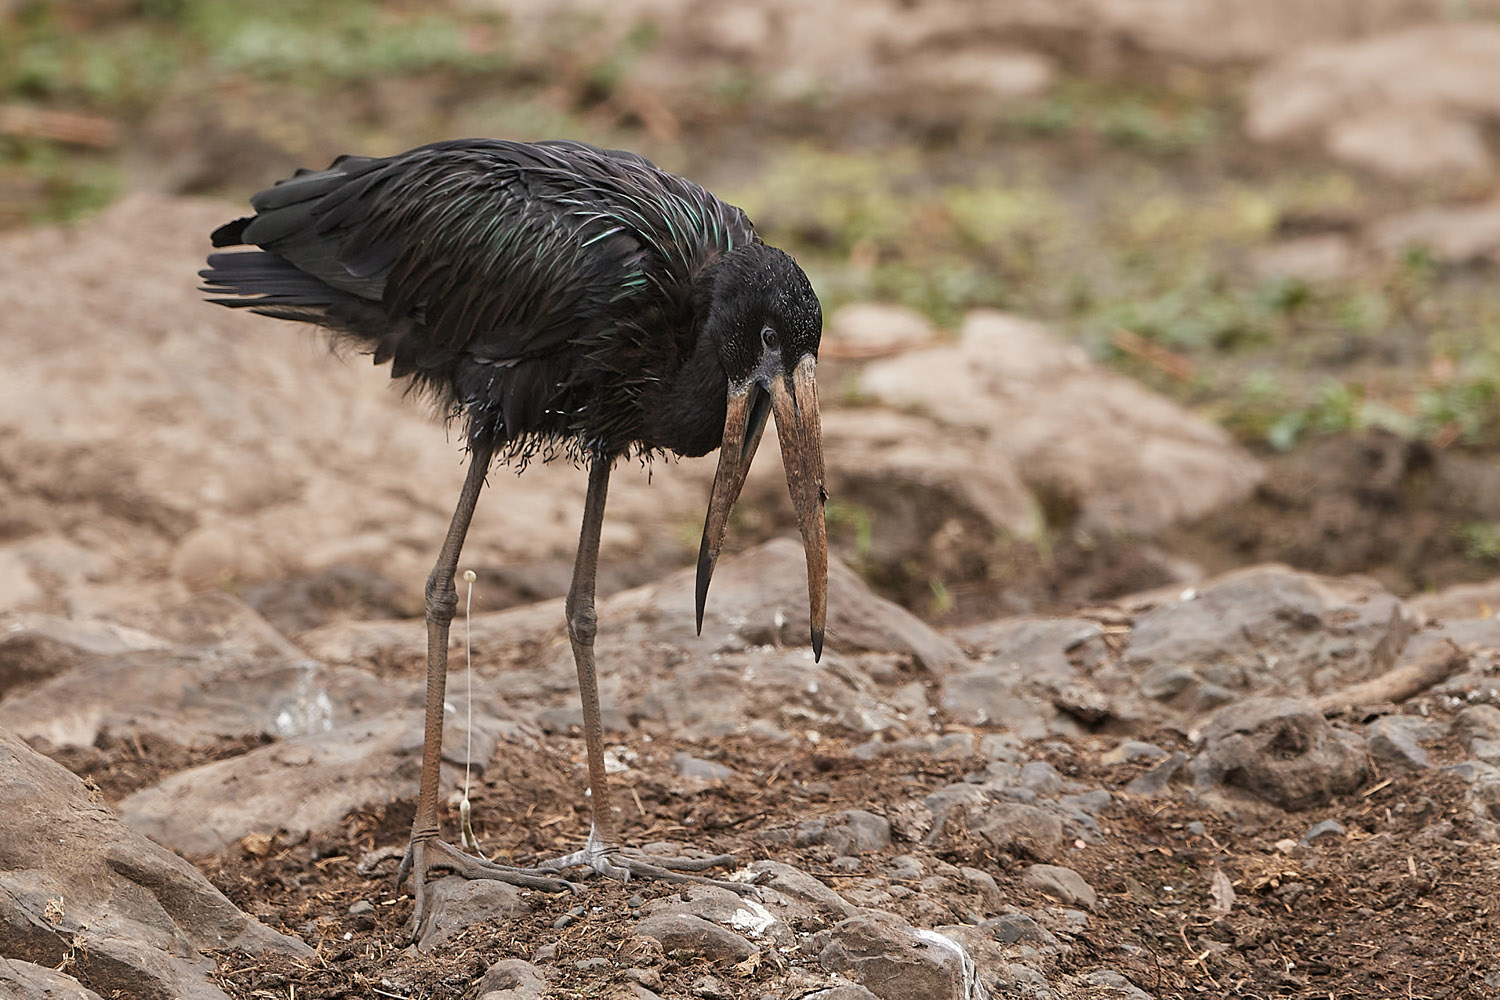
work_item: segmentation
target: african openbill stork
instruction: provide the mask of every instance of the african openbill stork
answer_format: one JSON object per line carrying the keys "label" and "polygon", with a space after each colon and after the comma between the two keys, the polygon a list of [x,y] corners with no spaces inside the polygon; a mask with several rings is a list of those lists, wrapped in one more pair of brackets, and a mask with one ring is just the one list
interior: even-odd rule
{"label": "african openbill stork", "polygon": [[[610,468],[621,457],[696,456],[721,448],[697,562],[696,614],[699,632],[711,574],[768,414],[777,422],[787,479],[807,554],[812,648],[820,656],[826,612],[826,546],[820,421],[814,378],[821,328],[821,307],[805,274],[788,254],[762,243],[745,213],[635,154],[566,141],[459,140],[432,144],[387,158],[340,157],[325,171],[302,170],[250,199],[256,214],[227,223],[212,234],[215,247],[254,245],[256,251],[212,254],[202,275],[215,303],[324,327],[429,395],[465,428],[469,465],[450,528],[425,588],[428,647],[424,752],[416,816],[396,884],[414,877],[414,934],[424,928],[426,875],[435,869],[544,889],[574,888],[554,875],[578,865],[621,880],[637,875],[676,881],[713,881],[690,873],[730,862],[722,858],[645,860],[620,853],[608,804],[594,656],[596,565]],[[499,865],[464,853],[439,837],[437,806],[449,626],[457,605],[454,571],[490,463],[556,458],[588,464],[589,476],[580,540],[565,612],[583,705],[593,827],[582,851],[529,869]]]}

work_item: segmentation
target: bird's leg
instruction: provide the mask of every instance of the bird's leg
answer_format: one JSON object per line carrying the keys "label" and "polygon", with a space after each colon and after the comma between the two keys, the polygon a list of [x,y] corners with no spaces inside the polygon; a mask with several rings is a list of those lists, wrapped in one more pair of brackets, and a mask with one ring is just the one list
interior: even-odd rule
{"label": "bird's leg", "polygon": [[560,871],[572,867],[589,867],[600,874],[624,882],[635,876],[667,881],[715,884],[740,892],[755,891],[747,885],[688,874],[734,863],[730,854],[704,858],[647,858],[625,855],[617,851],[604,762],[602,718],[594,651],[597,622],[595,598],[598,555],[611,461],[597,456],[591,465],[584,515],[572,583],[566,601],[568,630],[578,675],[588,765],[591,829],[584,849],[538,866],[541,871]]}
{"label": "bird's leg", "polygon": [[532,888],[556,891],[575,888],[569,883],[538,871],[500,865],[466,854],[439,838],[437,807],[439,795],[449,627],[458,603],[454,579],[458,559],[488,468],[493,449],[487,444],[472,447],[469,470],[444,543],[426,585],[426,614],[428,653],[423,756],[417,808],[408,847],[397,874],[396,885],[398,892],[409,873],[413,878],[414,909],[412,925],[414,936],[421,936],[427,916],[425,885],[428,872],[435,869],[451,871],[470,879],[488,878]]}

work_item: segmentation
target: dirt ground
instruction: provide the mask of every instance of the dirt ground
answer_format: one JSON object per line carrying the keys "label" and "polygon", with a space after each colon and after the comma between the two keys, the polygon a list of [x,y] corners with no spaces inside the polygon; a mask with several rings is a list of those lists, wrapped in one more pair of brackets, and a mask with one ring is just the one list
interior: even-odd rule
{"label": "dirt ground", "polygon": [[[1100,736],[1028,746],[1023,752],[1051,763],[1064,776],[1108,789],[1116,796],[1097,844],[1076,843],[1065,861],[1100,892],[1100,918],[1064,941],[1058,976],[1108,964],[1157,997],[1482,997],[1500,972],[1492,944],[1500,930],[1500,850],[1475,838],[1461,781],[1453,776],[1378,771],[1366,787],[1325,807],[1257,823],[1216,815],[1182,788],[1151,798],[1122,792],[1144,765],[1104,765],[1099,757],[1118,740]],[[550,954],[551,996],[600,996],[628,981],[624,970],[641,963],[625,949],[642,900],[672,893],[666,886],[588,882],[581,897],[532,893],[529,917],[469,928],[427,954],[406,946],[412,897],[392,892],[390,865],[367,877],[357,867],[370,850],[403,845],[415,804],[407,799],[352,812],[335,831],[292,842],[249,841],[220,855],[195,859],[228,898],[264,922],[316,945],[317,961],[226,959],[217,977],[233,997],[471,997],[486,968],[497,960]],[[858,871],[832,870],[820,848],[789,848],[764,834],[823,814],[899,801],[951,784],[984,767],[984,759],[891,754],[865,762],[834,742],[812,748],[739,737],[707,746],[658,740],[642,744],[631,772],[613,785],[624,838],[632,844],[675,840],[734,854],[740,864],[771,857],[815,874],[836,890],[851,888],[901,854],[990,872],[1008,901],[1027,908],[1050,902],[1019,881],[1029,857],[996,852],[981,840],[948,840],[929,846],[897,838],[885,851],[863,855]],[[582,740],[556,736],[543,748],[497,756],[474,794],[476,829],[490,857],[521,862],[574,850],[588,823],[581,799]],[[163,742],[103,740],[93,751],[58,756],[114,800],[172,770],[249,748],[228,745],[195,752]],[[974,921],[985,906],[962,881],[951,878],[950,892],[912,894],[927,920]],[[736,998],[772,995],[785,970],[775,955],[757,967],[714,968]],[[736,777],[684,796],[670,761],[678,751],[730,765]],[[661,996],[685,996],[706,966],[668,955],[655,966]],[[1327,818],[1343,824],[1347,839],[1308,847],[1290,845]],[[1227,913],[1213,911],[1211,888],[1217,872],[1229,878],[1234,900]],[[577,970],[575,962],[598,955],[610,960],[609,972]],[[1180,735],[1163,732],[1155,741],[1168,750],[1187,747]],[[1459,753],[1437,744],[1428,749],[1438,763]],[[579,920],[559,920],[580,904],[588,910]],[[360,900],[374,908],[350,915]]]}

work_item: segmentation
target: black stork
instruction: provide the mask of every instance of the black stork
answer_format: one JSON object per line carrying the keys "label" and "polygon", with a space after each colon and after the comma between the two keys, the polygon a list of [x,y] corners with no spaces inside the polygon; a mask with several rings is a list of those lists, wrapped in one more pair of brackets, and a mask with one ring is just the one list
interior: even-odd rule
{"label": "black stork", "polygon": [[[424,393],[464,426],[469,466],[450,526],[426,586],[427,664],[424,749],[417,811],[396,886],[413,877],[415,934],[424,929],[426,877],[433,869],[549,890],[576,888],[556,875],[579,865],[620,880],[638,876],[675,881],[712,881],[697,873],[732,859],[647,859],[620,852],[608,804],[594,654],[596,566],[610,468],[621,457],[700,456],[720,447],[697,566],[696,613],[700,633],[708,584],[768,415],[777,423],[788,484],[806,549],[812,648],[820,657],[826,613],[826,549],[822,450],[814,371],[821,333],[821,307],[805,274],[788,254],[762,243],[744,212],[635,154],[566,141],[458,140],[427,145],[389,158],[340,157],[325,171],[302,170],[250,199],[256,214],[224,224],[211,236],[215,247],[253,245],[257,251],[212,254],[202,275],[215,303],[324,327]],[[490,463],[558,458],[589,466],[587,499],[565,615],[580,686],[587,751],[592,828],[582,851],[529,869],[500,865],[469,855],[440,838],[437,811],[449,626],[458,605],[454,571]]]}

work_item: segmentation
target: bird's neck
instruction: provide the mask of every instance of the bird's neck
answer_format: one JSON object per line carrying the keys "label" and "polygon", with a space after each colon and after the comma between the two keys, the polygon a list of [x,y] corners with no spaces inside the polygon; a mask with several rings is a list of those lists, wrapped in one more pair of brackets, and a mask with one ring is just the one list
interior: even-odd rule
{"label": "bird's neck", "polygon": [[665,391],[654,407],[651,435],[653,445],[671,450],[685,457],[702,456],[717,447],[723,435],[726,406],[727,380],[713,337],[701,327],[692,349],[676,372],[663,385]]}

